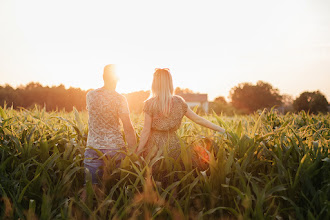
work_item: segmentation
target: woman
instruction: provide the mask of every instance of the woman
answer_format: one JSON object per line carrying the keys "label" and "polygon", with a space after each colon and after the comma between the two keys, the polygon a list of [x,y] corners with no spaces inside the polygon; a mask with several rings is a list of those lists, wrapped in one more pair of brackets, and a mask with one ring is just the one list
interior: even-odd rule
{"label": "woman", "polygon": [[224,133],[225,129],[217,125],[216,125],[194,113],[187,105],[185,101],[179,96],[173,95],[173,88],[172,77],[168,69],[156,69],[154,73],[152,85],[152,97],[145,102],[144,109],[145,115],[144,126],[141,134],[140,141],[137,152],[145,151],[150,154],[150,150],[155,149],[156,152],[151,153],[158,153],[165,145],[167,148],[168,154],[174,158],[177,159],[180,154],[180,144],[175,132],[180,126],[183,116],[186,116],[196,123],[219,132]]}

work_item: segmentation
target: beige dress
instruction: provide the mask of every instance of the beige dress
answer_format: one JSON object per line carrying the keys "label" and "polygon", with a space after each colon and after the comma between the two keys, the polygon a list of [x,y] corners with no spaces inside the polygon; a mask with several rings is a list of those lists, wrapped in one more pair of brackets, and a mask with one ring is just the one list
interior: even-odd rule
{"label": "beige dress", "polygon": [[146,155],[151,151],[155,154],[160,150],[167,149],[169,156],[177,159],[180,154],[180,146],[179,139],[176,134],[176,130],[180,127],[183,116],[185,115],[188,107],[184,99],[179,96],[173,96],[171,104],[170,113],[168,116],[164,116],[161,112],[160,108],[153,103],[156,101],[154,97],[146,101],[144,107],[143,111],[147,114],[151,116],[152,120],[151,131],[148,141],[146,145]]}

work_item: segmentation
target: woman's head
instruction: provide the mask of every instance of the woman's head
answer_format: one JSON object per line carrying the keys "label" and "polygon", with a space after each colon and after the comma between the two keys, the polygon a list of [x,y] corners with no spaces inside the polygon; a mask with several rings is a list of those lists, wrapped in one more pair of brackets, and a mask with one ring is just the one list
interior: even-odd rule
{"label": "woman's head", "polygon": [[173,94],[173,86],[172,77],[169,71],[167,68],[161,69],[156,68],[153,76],[152,89],[152,97],[155,97],[160,108],[163,113],[163,114],[167,115],[169,114],[171,101]]}
{"label": "woman's head", "polygon": [[164,69],[160,69],[156,68],[153,76],[152,89],[152,91],[153,97],[167,95],[173,95],[173,86],[172,77],[169,71],[170,70],[166,68]]}

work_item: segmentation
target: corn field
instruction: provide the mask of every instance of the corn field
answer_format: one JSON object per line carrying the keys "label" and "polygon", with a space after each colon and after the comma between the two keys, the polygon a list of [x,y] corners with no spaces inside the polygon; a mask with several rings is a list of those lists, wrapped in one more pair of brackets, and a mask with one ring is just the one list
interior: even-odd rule
{"label": "corn field", "polygon": [[[304,112],[282,115],[273,110],[260,112],[246,116],[227,117],[211,114],[205,117],[209,120],[227,129],[229,133],[228,137],[214,131],[202,127],[184,118],[181,126],[177,133],[181,142],[181,154],[177,160],[168,156],[165,145],[162,152],[140,158],[131,148],[124,151],[125,156],[117,166],[115,159],[105,160],[104,174],[99,189],[93,187],[90,181],[84,184],[85,180],[83,162],[88,130],[88,112],[47,112],[40,108],[15,110],[5,107],[0,109],[0,219],[330,219],[330,152],[329,148],[330,126],[330,114],[312,115]],[[138,139],[143,126],[143,115],[131,115]],[[86,191],[86,199],[81,197],[83,191]]]}

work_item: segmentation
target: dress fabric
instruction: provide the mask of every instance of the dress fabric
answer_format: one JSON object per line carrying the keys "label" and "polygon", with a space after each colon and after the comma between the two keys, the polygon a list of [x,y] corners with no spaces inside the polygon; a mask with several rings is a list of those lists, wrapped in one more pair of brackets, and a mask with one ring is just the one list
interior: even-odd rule
{"label": "dress fabric", "polygon": [[146,151],[147,155],[150,151],[157,152],[162,149],[166,145],[169,156],[177,159],[180,154],[180,144],[179,139],[176,134],[176,130],[180,127],[183,116],[186,114],[188,107],[184,99],[179,96],[173,96],[169,115],[167,116],[163,115],[159,107],[156,103],[157,99],[153,98],[146,101],[143,110],[146,114],[150,115],[152,119],[151,132],[148,140],[146,146]]}
{"label": "dress fabric", "polygon": [[119,114],[124,113],[129,113],[127,101],[125,97],[115,91],[111,91],[103,88],[98,88],[100,89],[93,90],[87,93],[86,97],[87,107],[89,114],[88,124],[89,128],[87,142],[87,147],[91,147],[99,149],[117,149],[125,146],[122,134],[120,130]]}

